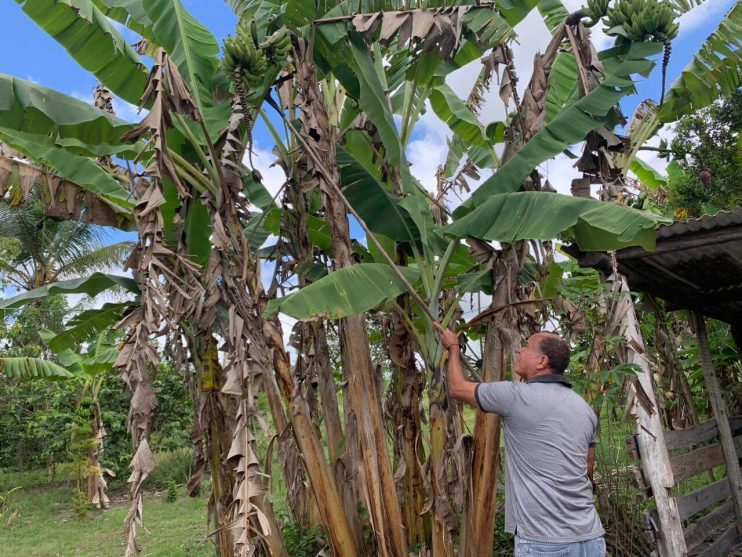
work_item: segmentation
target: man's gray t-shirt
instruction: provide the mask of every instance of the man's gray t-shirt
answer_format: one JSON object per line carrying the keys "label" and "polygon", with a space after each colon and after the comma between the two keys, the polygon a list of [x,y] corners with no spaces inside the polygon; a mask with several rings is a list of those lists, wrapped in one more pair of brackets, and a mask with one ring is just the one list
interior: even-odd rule
{"label": "man's gray t-shirt", "polygon": [[587,475],[587,449],[595,443],[597,417],[588,404],[570,388],[569,384],[560,374],[535,377],[528,383],[504,381],[478,384],[475,394],[482,411],[500,414],[503,419],[505,435],[506,475],[505,530],[528,540],[565,543],[589,540],[603,535],[604,531],[594,505],[591,483]]}

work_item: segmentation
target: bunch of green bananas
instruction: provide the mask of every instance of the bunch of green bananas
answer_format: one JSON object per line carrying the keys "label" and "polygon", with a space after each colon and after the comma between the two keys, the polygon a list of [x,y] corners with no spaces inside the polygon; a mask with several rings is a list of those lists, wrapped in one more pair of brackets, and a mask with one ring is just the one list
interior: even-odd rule
{"label": "bunch of green bananas", "polygon": [[605,23],[607,27],[604,31],[610,35],[616,35],[619,43],[626,40],[633,41],[645,41],[649,40],[668,41],[674,38],[677,34],[679,26],[675,21],[675,11],[669,3],[662,1],[658,2],[654,0],[618,0],[615,5],[607,10]]}
{"label": "bunch of green bananas", "polygon": [[270,62],[277,65],[281,65],[292,48],[290,36],[286,27],[282,27],[267,37],[259,44],[259,48],[264,52]]}
{"label": "bunch of green bananas", "polygon": [[592,27],[598,23],[606,14],[608,10],[610,0],[587,0],[587,6],[581,10],[582,16],[589,18],[586,24],[588,27]]}
{"label": "bunch of green bananas", "polygon": [[236,36],[228,36],[224,43],[224,53],[221,63],[225,72],[230,75],[240,74],[249,82],[261,82],[268,67],[268,60],[264,51],[257,45],[254,37],[252,20],[243,20],[238,23]]}

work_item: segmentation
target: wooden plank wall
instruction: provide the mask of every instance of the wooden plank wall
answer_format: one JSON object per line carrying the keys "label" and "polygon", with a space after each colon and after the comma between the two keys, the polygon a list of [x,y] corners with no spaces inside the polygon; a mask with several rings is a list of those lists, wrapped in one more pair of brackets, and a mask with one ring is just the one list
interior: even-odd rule
{"label": "wooden plank wall", "polygon": [[[723,502],[709,513],[684,528],[683,532],[689,554],[707,557],[724,555],[740,542],[735,519],[734,505],[730,498],[731,489],[729,480],[726,476],[691,492],[676,498],[681,520],[686,521],[713,505]],[[712,419],[704,423],[684,430],[664,432],[668,450],[691,449],[687,452],[670,457],[670,461],[676,483],[704,472],[725,462],[722,448],[718,441],[719,431],[716,420]],[[729,418],[730,428],[734,437],[734,443],[738,458],[742,458],[742,415]],[[696,445],[713,441],[717,442],[700,447]],[[713,534],[716,538],[709,543],[704,544]],[[720,533],[718,532],[725,524],[726,528]]]}

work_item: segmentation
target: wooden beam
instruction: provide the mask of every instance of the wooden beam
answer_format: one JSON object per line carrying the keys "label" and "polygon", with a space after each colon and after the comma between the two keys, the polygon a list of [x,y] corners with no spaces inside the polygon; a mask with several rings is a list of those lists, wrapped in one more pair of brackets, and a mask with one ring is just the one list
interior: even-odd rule
{"label": "wooden beam", "polygon": [[[676,483],[719,465],[725,463],[726,459],[722,447],[718,442],[713,444],[679,455],[670,458],[670,462],[674,475]],[[738,458],[742,453],[742,436],[733,439]]]}
{"label": "wooden beam", "polygon": [[[690,447],[713,439],[718,436],[718,429],[715,419],[711,419],[703,423],[686,429],[669,431],[665,431],[665,439],[669,450],[671,450]],[[742,432],[742,416],[734,416],[729,419],[732,434],[735,436]]]}
{"label": "wooden beam", "polygon": [[[644,344],[625,277],[615,273],[608,281],[616,281],[620,292],[613,318],[619,327],[618,334],[624,337],[626,342],[627,363],[636,364],[641,371],[637,372],[635,381],[628,382],[629,396],[633,401],[628,410],[633,418],[635,432],[645,478],[650,485],[655,499],[659,523],[657,545],[660,557],[679,557],[687,554],[677,502],[669,493],[675,483],[656,400],[652,383],[650,366],[645,354]],[[636,392],[640,389],[645,394],[650,407],[640,402]]]}
{"label": "wooden beam", "polygon": [[728,479],[725,477],[719,480],[682,496],[678,497],[678,504],[681,520],[686,520],[709,506],[714,504],[726,498],[730,495],[730,485]]}
{"label": "wooden beam", "polygon": [[732,499],[734,503],[736,516],[736,527],[738,538],[742,536],[742,472],[740,468],[735,445],[729,422],[728,412],[723,398],[712,362],[708,342],[704,316],[694,311],[690,313],[700,349],[705,382],[707,390],[719,431],[720,443],[723,450],[727,466],[727,475],[731,489]]}
{"label": "wooden beam", "polygon": [[729,500],[695,522],[690,525],[684,530],[684,534],[688,550],[690,552],[697,548],[717,530],[719,529],[720,525],[725,525],[734,519],[734,507],[733,502]]}
{"label": "wooden beam", "polygon": [[718,557],[725,556],[739,543],[740,539],[737,529],[733,523],[711,544],[703,549],[698,555],[698,557]]}

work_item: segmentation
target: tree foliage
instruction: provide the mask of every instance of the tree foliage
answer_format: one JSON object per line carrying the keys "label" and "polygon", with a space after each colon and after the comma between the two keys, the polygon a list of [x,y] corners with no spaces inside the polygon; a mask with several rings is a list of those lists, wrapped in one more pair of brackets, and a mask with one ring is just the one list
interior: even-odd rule
{"label": "tree foliage", "polygon": [[670,156],[679,170],[668,172],[668,203],[678,216],[699,216],[703,214],[712,214],[722,209],[729,210],[742,204],[742,185],[739,178],[742,172],[742,144],[739,139],[742,128],[742,90],[725,97],[709,106],[684,117],[675,125],[675,134],[669,145]]}

